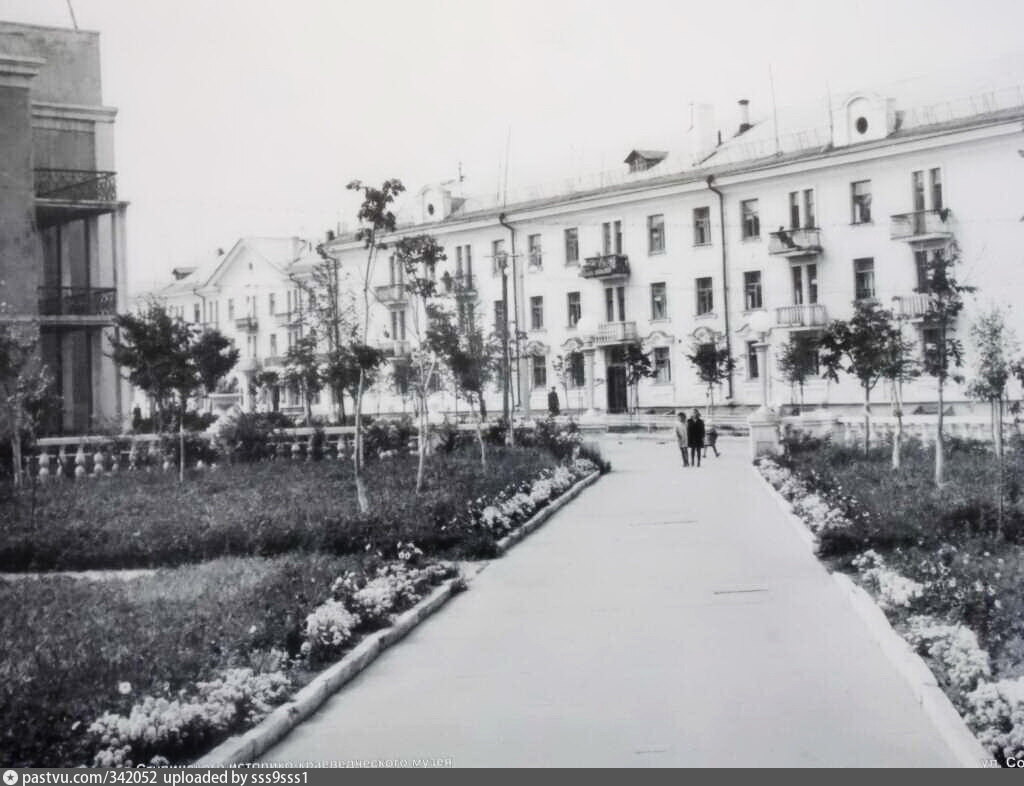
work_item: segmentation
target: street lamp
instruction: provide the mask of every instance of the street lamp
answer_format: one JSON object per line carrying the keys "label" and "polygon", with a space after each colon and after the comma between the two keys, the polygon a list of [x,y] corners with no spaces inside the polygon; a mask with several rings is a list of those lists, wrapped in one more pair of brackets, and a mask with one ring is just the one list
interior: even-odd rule
{"label": "street lamp", "polygon": [[757,353],[759,369],[759,375],[761,379],[761,406],[757,413],[764,415],[769,413],[768,394],[768,361],[767,352],[769,345],[768,337],[772,327],[769,313],[765,310],[758,310],[751,315],[748,325],[753,332],[758,335],[758,340],[755,344],[755,349]]}

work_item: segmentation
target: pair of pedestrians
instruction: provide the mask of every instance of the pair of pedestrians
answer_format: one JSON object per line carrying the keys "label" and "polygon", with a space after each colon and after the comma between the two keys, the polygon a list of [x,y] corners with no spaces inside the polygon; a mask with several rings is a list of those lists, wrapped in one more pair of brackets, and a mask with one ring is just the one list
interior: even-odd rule
{"label": "pair of pedestrians", "polygon": [[709,444],[718,456],[716,444],[717,431],[712,427],[710,434],[706,431],[705,424],[698,410],[695,409],[691,418],[687,419],[685,412],[679,411],[679,421],[675,427],[677,442],[681,452],[684,467],[694,466],[699,467],[701,463],[701,458],[705,448],[705,439],[711,435],[712,440]]}

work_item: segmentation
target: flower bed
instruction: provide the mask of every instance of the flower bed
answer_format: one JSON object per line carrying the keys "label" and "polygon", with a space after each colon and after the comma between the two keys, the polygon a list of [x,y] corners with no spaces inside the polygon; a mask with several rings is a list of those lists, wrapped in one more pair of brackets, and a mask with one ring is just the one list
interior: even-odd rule
{"label": "flower bed", "polygon": [[[792,509],[816,536],[818,552],[834,569],[849,572],[872,595],[893,626],[930,665],[937,680],[981,743],[999,760],[1024,755],[1024,550],[1016,541],[1012,499],[1005,520],[1010,526],[993,528],[987,518],[992,506],[987,497],[993,487],[984,481],[993,457],[968,446],[952,453],[948,475],[957,480],[940,490],[928,487],[928,466],[912,446],[902,471],[892,472],[883,453],[866,458],[855,452],[826,446],[779,461],[759,459],[757,470],[792,505]],[[1010,487],[1016,483],[1018,457],[1010,458]]]}

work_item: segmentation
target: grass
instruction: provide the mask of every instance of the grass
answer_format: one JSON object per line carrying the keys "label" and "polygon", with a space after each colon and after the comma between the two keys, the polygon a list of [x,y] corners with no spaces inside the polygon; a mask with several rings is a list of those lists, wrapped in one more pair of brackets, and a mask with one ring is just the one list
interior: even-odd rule
{"label": "grass", "polygon": [[34,507],[31,494],[21,494],[0,502],[0,571],[74,570],[92,568],[146,568],[194,563],[224,556],[269,556],[297,551],[348,554],[370,548],[392,548],[399,542],[413,541],[428,554],[455,558],[492,556],[494,544],[482,532],[459,521],[468,500],[490,496],[506,486],[555,463],[542,449],[491,449],[488,472],[483,473],[472,450],[433,456],[428,464],[424,493],[415,494],[415,457],[402,456],[372,464],[367,473],[371,512],[357,513],[350,463],[333,461],[307,462],[280,461],[222,467],[215,472],[195,473],[182,485],[170,473],[144,472],[55,484],[37,489]]}

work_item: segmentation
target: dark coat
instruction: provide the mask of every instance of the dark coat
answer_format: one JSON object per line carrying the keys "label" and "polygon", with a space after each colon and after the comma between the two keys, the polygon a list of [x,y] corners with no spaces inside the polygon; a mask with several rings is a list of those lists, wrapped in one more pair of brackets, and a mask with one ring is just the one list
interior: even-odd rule
{"label": "dark coat", "polygon": [[559,399],[556,391],[553,390],[548,393],[548,405],[549,413],[553,415],[559,415],[560,413]]}
{"label": "dark coat", "polygon": [[700,417],[692,417],[687,424],[687,443],[690,448],[700,448],[704,446],[705,430],[705,423]]}

